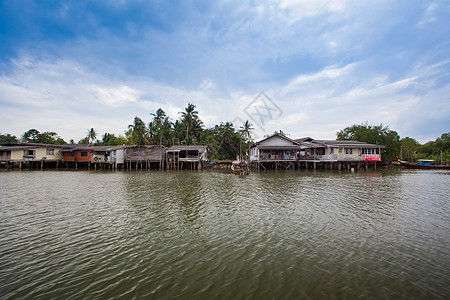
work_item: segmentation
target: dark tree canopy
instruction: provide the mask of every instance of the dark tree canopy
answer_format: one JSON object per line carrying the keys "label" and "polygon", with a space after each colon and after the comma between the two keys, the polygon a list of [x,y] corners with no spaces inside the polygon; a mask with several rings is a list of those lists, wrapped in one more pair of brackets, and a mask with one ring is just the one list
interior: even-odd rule
{"label": "dark tree canopy", "polygon": [[34,143],[55,144],[68,144],[55,132],[42,132],[42,133],[35,129],[31,129],[27,131],[22,135],[22,140],[23,142]]}
{"label": "dark tree canopy", "polygon": [[9,134],[0,134],[0,144],[13,143],[19,142],[18,138],[15,136],[8,133]]}
{"label": "dark tree canopy", "polygon": [[[162,108],[158,108],[155,113],[150,113],[151,119],[147,125],[140,117],[136,116],[123,135],[117,136],[111,133],[104,133],[101,140],[97,138],[97,132],[92,128],[88,129],[86,137],[78,142],[83,144],[104,145],[162,145],[168,147],[175,145],[205,145],[209,147],[212,158],[218,160],[234,160],[238,154],[243,157],[250,148],[254,128],[252,123],[246,121],[236,130],[232,122],[223,122],[210,128],[205,128],[194,103],[188,103],[184,110],[179,112],[179,118],[173,122]],[[345,128],[337,132],[337,140],[352,140],[386,146],[382,151],[382,161],[390,161],[401,156],[405,160],[416,160],[420,158],[439,159],[450,162],[450,132],[444,133],[434,141],[422,145],[413,138],[407,137],[400,140],[399,134],[383,124],[377,125],[370,125],[366,122],[360,125],[356,124]],[[33,128],[25,132],[21,137],[21,142],[53,144],[67,144],[56,132],[41,132]],[[0,134],[0,144],[19,142],[16,136],[9,134]],[[288,136],[281,130],[273,133]],[[70,143],[76,143],[71,138]]]}
{"label": "dark tree canopy", "polygon": [[382,161],[390,161],[394,159],[394,157],[398,156],[400,151],[400,138],[399,134],[395,131],[390,130],[388,126],[383,126],[382,124],[375,126],[364,123],[360,125],[354,125],[345,128],[337,133],[337,140],[352,140],[364,142],[372,144],[383,145],[385,146],[384,153],[382,153]]}

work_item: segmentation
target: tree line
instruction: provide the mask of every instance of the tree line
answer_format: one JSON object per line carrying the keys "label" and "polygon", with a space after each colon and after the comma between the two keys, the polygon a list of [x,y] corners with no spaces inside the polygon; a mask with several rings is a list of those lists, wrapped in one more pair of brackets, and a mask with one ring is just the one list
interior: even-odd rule
{"label": "tree line", "polygon": [[35,129],[31,129],[26,132],[19,138],[10,134],[0,134],[0,144],[18,142],[35,143],[58,144],[73,144],[108,145],[112,146],[117,145],[162,145],[168,147],[174,145],[208,145],[213,160],[228,160],[235,159],[237,155],[243,155],[250,146],[254,129],[252,122],[246,121],[236,130],[232,122],[221,123],[210,128],[204,128],[204,124],[201,120],[194,104],[188,103],[184,110],[179,113],[179,118],[173,121],[168,117],[164,110],[160,108],[154,113],[150,113],[151,121],[147,123],[137,115],[128,126],[123,135],[116,135],[108,132],[99,137],[97,132],[93,127],[87,130],[85,138],[78,141],[71,139],[68,143],[64,140],[55,132],[40,132]]}
{"label": "tree line", "polygon": [[[205,129],[194,104],[188,103],[184,110],[179,112],[179,118],[174,121],[169,118],[163,109],[159,108],[156,112],[150,114],[151,120],[147,123],[137,116],[133,120],[128,126],[123,135],[116,135],[112,133],[105,133],[100,138],[94,128],[88,129],[84,138],[77,142],[72,139],[67,143],[71,144],[110,145],[162,145],[168,147],[174,145],[208,145],[213,160],[226,160],[235,159],[237,155],[245,155],[252,142],[253,124],[246,120],[237,130],[232,122],[224,122]],[[426,158],[440,160],[442,152],[442,159],[450,163],[450,132],[442,134],[440,138],[422,145],[413,138],[407,137],[401,139],[397,132],[384,125],[370,125],[366,123],[357,124],[344,128],[336,133],[336,139],[341,140],[355,140],[368,143],[384,145],[382,156],[383,161],[391,161],[397,157],[405,160],[414,161],[421,158]],[[0,134],[0,144],[19,142],[55,144],[68,144],[55,132],[40,132],[35,129],[30,129],[19,138],[10,134]],[[280,134],[287,135],[280,130]]]}
{"label": "tree line", "polygon": [[384,145],[382,156],[383,161],[391,161],[395,159],[400,159],[410,161],[416,161],[419,159],[425,159],[442,160],[446,162],[450,162],[450,132],[444,133],[434,141],[427,142],[423,145],[413,138],[407,137],[401,139],[398,133],[387,126],[379,125],[369,125],[367,122],[359,125],[356,124],[345,128],[337,132],[337,140],[355,140],[373,144],[377,144]]}

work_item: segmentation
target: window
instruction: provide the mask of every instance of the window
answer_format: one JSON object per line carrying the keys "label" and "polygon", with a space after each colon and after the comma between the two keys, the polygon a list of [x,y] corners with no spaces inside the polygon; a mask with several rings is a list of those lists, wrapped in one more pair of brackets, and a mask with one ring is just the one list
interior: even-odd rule
{"label": "window", "polygon": [[363,154],[376,154],[377,150],[378,149],[373,149],[373,148],[371,149],[363,149]]}
{"label": "window", "polygon": [[345,154],[348,155],[354,154],[353,153],[353,149],[351,148],[346,148],[345,150]]}
{"label": "window", "polygon": [[54,155],[54,149],[46,149],[46,155]]}
{"label": "window", "polygon": [[35,151],[33,150],[24,150],[24,155],[27,156],[33,156],[35,155]]}
{"label": "window", "polygon": [[81,156],[84,157],[82,156],[86,157],[87,156],[87,152],[81,152]]}

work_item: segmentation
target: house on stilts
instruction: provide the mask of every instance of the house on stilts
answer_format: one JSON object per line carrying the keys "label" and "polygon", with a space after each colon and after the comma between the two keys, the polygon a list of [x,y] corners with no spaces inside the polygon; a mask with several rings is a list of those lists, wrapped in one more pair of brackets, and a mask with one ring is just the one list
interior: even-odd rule
{"label": "house on stilts", "polygon": [[381,152],[384,147],[383,145],[372,144],[356,141],[326,140],[318,140],[308,137],[293,140],[280,134],[276,134],[255,143],[250,150],[250,158],[252,167],[260,169],[297,168],[314,169],[318,168],[327,169],[347,169],[354,168],[358,169],[362,167],[367,168],[372,165],[376,168],[376,163],[381,161]]}
{"label": "house on stilts", "polygon": [[175,145],[165,150],[165,164],[167,168],[172,170],[185,169],[194,170],[198,169],[199,170],[203,169],[208,161],[209,154],[209,150],[207,146],[203,145],[190,146],[184,145]]}

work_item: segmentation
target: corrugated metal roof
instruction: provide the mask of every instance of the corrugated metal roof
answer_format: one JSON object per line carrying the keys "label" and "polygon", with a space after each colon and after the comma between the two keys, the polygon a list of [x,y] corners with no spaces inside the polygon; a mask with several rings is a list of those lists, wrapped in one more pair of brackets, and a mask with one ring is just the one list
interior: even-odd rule
{"label": "corrugated metal roof", "polygon": [[175,151],[179,150],[183,151],[184,150],[189,151],[193,151],[198,150],[196,151],[203,152],[205,151],[209,148],[205,145],[189,145],[191,146],[185,145],[173,145],[175,146],[171,146],[167,151]]}
{"label": "corrugated metal roof", "polygon": [[302,147],[300,146],[258,146],[258,149],[263,150],[298,150],[298,151],[302,149]]}

